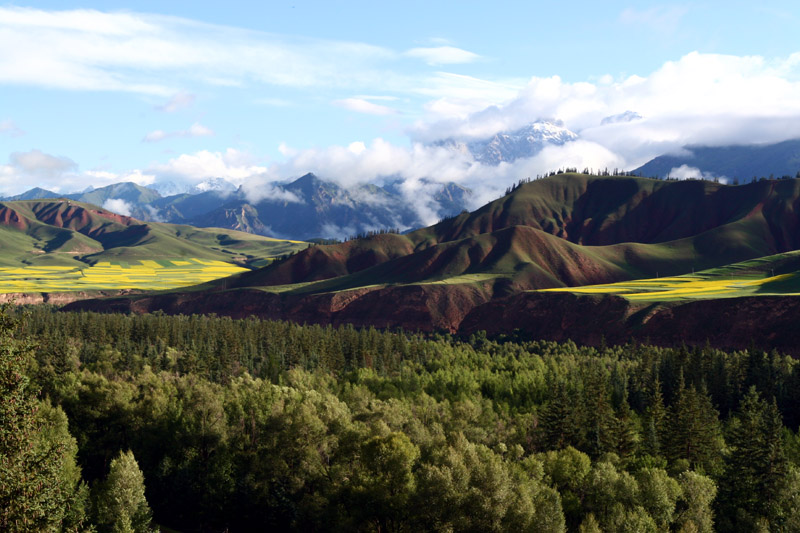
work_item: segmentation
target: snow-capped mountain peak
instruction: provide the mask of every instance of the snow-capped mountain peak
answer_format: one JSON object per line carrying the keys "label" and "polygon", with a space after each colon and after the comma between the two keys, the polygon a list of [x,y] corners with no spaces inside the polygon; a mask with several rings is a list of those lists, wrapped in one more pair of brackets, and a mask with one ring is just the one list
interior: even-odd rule
{"label": "snow-capped mountain peak", "polygon": [[196,185],[191,189],[190,193],[198,193],[211,191],[228,192],[233,192],[237,190],[237,187],[232,183],[222,178],[210,178]]}
{"label": "snow-capped mountain peak", "polygon": [[578,139],[578,135],[566,128],[559,121],[548,121],[540,120],[510,132],[499,132],[490,138],[465,141],[450,139],[434,143],[439,146],[446,146],[459,151],[468,152],[479,162],[491,165],[497,165],[503,162],[511,162],[517,159],[531,157],[535,155],[548,145],[561,145]]}

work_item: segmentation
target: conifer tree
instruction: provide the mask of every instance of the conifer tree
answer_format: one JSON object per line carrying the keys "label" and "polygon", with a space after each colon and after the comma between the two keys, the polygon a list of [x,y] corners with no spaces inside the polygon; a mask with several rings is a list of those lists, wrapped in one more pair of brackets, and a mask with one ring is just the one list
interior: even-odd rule
{"label": "conifer tree", "polygon": [[693,387],[687,388],[681,375],[675,400],[669,411],[663,447],[664,453],[669,461],[686,460],[693,469],[699,469],[706,473],[717,473],[720,468],[721,451],[723,443],[717,411],[713,407],[710,397],[703,390],[699,391]]}
{"label": "conifer tree", "polygon": [[106,531],[116,533],[142,533],[150,530],[151,512],[145,497],[144,477],[132,452],[122,452],[111,462],[109,475],[98,489],[96,500],[96,519],[101,531]]}
{"label": "conifer tree", "polygon": [[570,396],[566,388],[562,383],[556,386],[552,399],[543,410],[539,420],[539,428],[543,450],[563,449],[569,446],[581,447],[582,443],[581,432],[584,425],[583,414],[580,403],[575,398]]}
{"label": "conifer tree", "polygon": [[655,457],[661,455],[663,429],[666,412],[664,405],[660,379],[656,378],[651,387],[649,394],[648,404],[643,421],[643,451]]}
{"label": "conifer tree", "polygon": [[584,376],[584,401],[586,420],[586,432],[587,450],[590,456],[598,457],[607,452],[615,452],[617,448],[617,434],[618,424],[610,400],[610,395],[608,389],[608,380],[598,365],[593,365]]}
{"label": "conifer tree", "polygon": [[[26,341],[15,337],[16,321],[7,315],[5,308],[0,310],[0,530],[5,532],[26,531],[54,531],[79,525],[83,518],[75,514],[65,523],[70,505],[81,508],[75,501],[79,494],[79,472],[75,466],[75,454],[74,443],[66,430],[66,420],[62,413],[45,404],[45,417],[40,411],[42,406],[37,400],[25,373],[30,351]],[[52,418],[61,416],[57,429],[46,426]]]}
{"label": "conifer tree", "polygon": [[788,471],[788,462],[783,449],[782,438],[782,422],[775,402],[766,402],[752,386],[741,403],[739,413],[732,425],[729,435],[730,452],[726,461],[726,473],[723,479],[722,503],[723,514],[729,518],[735,516],[738,522],[755,523],[760,517],[776,525],[781,515],[782,502]]}

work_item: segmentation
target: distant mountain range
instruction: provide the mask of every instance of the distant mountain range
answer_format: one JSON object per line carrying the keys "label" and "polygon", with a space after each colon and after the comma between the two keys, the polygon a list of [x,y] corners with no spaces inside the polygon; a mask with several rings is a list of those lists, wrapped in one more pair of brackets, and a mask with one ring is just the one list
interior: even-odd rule
{"label": "distant mountain range", "polygon": [[634,170],[634,173],[654,177],[667,178],[683,165],[697,170],[698,177],[710,177],[727,178],[730,183],[735,179],[742,183],[761,178],[796,177],[800,169],[800,140],[791,140],[773,144],[751,145],[736,145],[716,147],[702,146],[686,146],[680,155],[663,155],[655,158],[644,165]]}
{"label": "distant mountain range", "polygon": [[[209,180],[189,192],[164,197],[156,190],[129,182],[115,184],[79,193],[61,194],[39,188],[32,189],[22,194],[2,199],[7,201],[61,198],[94,204],[115,212],[142,220],[192,225],[198,227],[220,227],[273,237],[306,240],[314,238],[342,238],[388,228],[406,230],[425,225],[417,210],[402,191],[403,181],[394,181],[383,187],[368,184],[345,188],[331,181],[325,181],[312,174],[307,174],[289,183],[275,185],[267,197],[255,200],[246,192],[221,179]],[[424,180],[420,183],[425,189],[414,201],[424,202],[441,217],[453,216],[468,207],[472,191],[453,183],[439,184]]]}
{"label": "distant mountain range", "polygon": [[[441,183],[431,180],[421,180],[408,187],[409,183],[400,179],[389,181],[383,185],[367,184],[345,187],[310,173],[290,182],[268,185],[263,191],[239,188],[222,178],[212,178],[190,188],[169,182],[158,183],[146,188],[128,181],[81,192],[64,194],[37,188],[1,200],[22,200],[63,198],[97,205],[114,212],[141,220],[233,229],[270,237],[302,240],[343,238],[388,228],[406,231],[430,224],[431,213],[439,218],[451,217],[473,206],[471,190],[452,182]],[[564,144],[575,140],[579,137],[558,122],[538,121],[517,130],[498,133],[489,138],[465,141],[449,139],[434,144],[470,154],[476,160],[490,166],[534,156],[547,146]]]}
{"label": "distant mountain range", "polygon": [[[64,198],[96,205],[117,213],[146,221],[186,224],[198,227],[219,227],[272,237],[302,240],[344,238],[390,228],[405,232],[431,223],[431,214],[440,219],[454,216],[474,206],[472,190],[454,183],[439,183],[432,180],[421,180],[412,184],[401,179],[389,180],[382,185],[364,184],[346,187],[309,173],[291,182],[270,184],[259,190],[239,188],[222,178],[209,179],[188,189],[169,183],[160,183],[151,187],[143,187],[129,182],[68,194],[55,193],[38,187],[3,200],[24,200]],[[753,178],[795,176],[800,170],[800,139],[769,145],[711,147],[689,146],[679,155],[663,155],[634,170],[634,174],[656,177],[725,177],[728,183],[746,183]],[[498,133],[489,138],[468,140],[447,139],[433,144],[462,152],[487,165],[496,165],[534,156],[548,146],[558,146],[578,140],[578,135],[567,129],[559,122],[537,121],[517,130]],[[636,113],[627,112],[607,119],[615,123],[641,119]]]}

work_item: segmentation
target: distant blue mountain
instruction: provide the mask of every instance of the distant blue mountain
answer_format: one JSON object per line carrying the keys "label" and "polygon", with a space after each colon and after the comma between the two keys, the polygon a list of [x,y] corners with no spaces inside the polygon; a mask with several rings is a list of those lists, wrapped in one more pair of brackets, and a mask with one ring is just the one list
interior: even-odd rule
{"label": "distant blue mountain", "polygon": [[666,178],[675,169],[685,165],[697,169],[702,173],[707,173],[715,177],[735,178],[743,182],[749,181],[753,178],[770,177],[778,178],[785,176],[796,177],[800,171],[800,140],[790,140],[774,144],[752,145],[735,145],[718,147],[700,146],[688,146],[684,149],[689,153],[685,155],[663,155],[655,158],[644,165],[634,170],[634,174],[640,174],[644,176]]}
{"label": "distant blue mountain", "polygon": [[275,185],[274,194],[262,199],[251,199],[242,189],[234,190],[223,180],[209,180],[189,192],[164,197],[156,190],[128,182],[115,184],[79,193],[61,194],[37,188],[4,200],[27,200],[57,198],[61,197],[97,205],[141,220],[233,229],[268,236],[303,240],[317,237],[330,238],[343,238],[373,230],[393,228],[403,230],[424,226],[426,222],[410,202],[423,202],[441,218],[455,214],[468,207],[472,191],[453,183],[426,182],[428,198],[421,192],[412,199],[402,193],[401,182],[394,182],[384,187],[368,184],[345,188],[333,182],[320,179],[313,174],[307,174],[291,182]]}
{"label": "distant blue mountain", "polygon": [[21,200],[46,199],[65,197],[64,195],[38,187],[36,187],[21,194],[3,198],[1,199],[10,201]]}

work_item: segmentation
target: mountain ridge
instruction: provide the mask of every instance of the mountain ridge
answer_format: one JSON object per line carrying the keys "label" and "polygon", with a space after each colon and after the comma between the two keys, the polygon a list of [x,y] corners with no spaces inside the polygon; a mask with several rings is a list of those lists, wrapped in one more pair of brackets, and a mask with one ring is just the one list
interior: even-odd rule
{"label": "mountain ridge", "polygon": [[[234,190],[224,186],[212,187],[219,182],[211,179],[209,189],[198,192],[185,192],[164,197],[156,190],[129,182],[123,182],[79,193],[60,194],[38,188],[4,199],[10,201],[38,198],[63,198],[95,204],[146,221],[193,225],[199,227],[222,227],[270,237],[303,240],[314,238],[346,238],[353,235],[386,228],[410,229],[424,225],[408,194],[402,191],[401,182],[391,182],[385,187],[369,184],[355,185],[348,188],[308,173],[287,183],[275,185],[272,196],[255,199],[240,187]],[[430,201],[440,216],[447,216],[464,210],[471,200],[471,191],[454,183],[442,183],[420,180],[429,189]]]}

